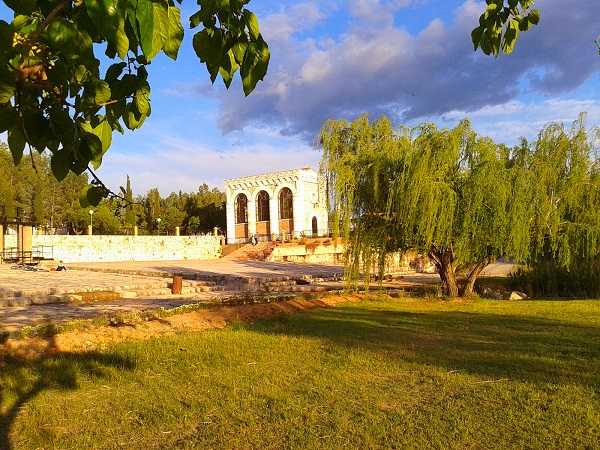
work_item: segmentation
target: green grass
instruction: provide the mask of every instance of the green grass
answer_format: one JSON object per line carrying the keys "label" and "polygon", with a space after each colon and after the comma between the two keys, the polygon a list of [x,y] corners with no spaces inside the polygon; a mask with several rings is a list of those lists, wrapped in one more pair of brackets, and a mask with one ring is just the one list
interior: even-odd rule
{"label": "green grass", "polygon": [[0,426],[0,446],[19,448],[365,448],[600,448],[600,301],[479,301],[463,304],[396,299],[347,305],[244,326],[237,324],[225,330],[174,335],[143,342],[122,343],[107,353],[70,354],[31,364],[11,360],[0,371],[2,415]]}

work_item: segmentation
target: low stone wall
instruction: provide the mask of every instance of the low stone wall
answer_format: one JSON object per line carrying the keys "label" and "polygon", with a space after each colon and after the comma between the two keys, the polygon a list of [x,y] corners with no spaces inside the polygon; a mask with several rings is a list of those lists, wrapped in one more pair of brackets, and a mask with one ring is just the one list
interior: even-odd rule
{"label": "low stone wall", "polygon": [[[220,237],[211,236],[109,236],[97,235],[93,236],[81,235],[33,235],[33,246],[44,246],[53,247],[53,255],[55,259],[64,261],[65,263],[88,262],[150,261],[167,260],[213,259],[221,257]],[[16,235],[5,235],[5,247],[16,247]]]}
{"label": "low stone wall", "polygon": [[345,250],[345,244],[332,240],[326,242],[312,243],[306,244],[294,243],[280,244],[275,247],[267,260],[277,262],[285,261],[290,262],[316,264],[342,264]]}
{"label": "low stone wall", "polygon": [[[290,262],[314,264],[343,264],[346,247],[341,239],[310,239],[305,243],[294,243],[280,244],[275,247],[267,260],[275,262],[281,262],[285,261]],[[386,273],[414,272],[416,266],[414,263],[417,255],[411,252],[404,254],[396,253],[388,256],[386,260]]]}

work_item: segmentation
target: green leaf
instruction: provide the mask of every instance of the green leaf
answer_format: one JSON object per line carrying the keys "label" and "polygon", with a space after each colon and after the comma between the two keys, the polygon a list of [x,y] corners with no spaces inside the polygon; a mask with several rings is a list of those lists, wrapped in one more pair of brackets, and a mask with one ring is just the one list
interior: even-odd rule
{"label": "green leaf", "polygon": [[69,151],[63,148],[55,152],[52,155],[50,163],[51,169],[53,174],[58,181],[64,180],[69,173],[72,161],[72,155]]}
{"label": "green leaf", "polygon": [[484,32],[484,28],[480,26],[472,30],[471,36],[474,47],[474,51],[475,50],[479,47],[483,32]]}
{"label": "green leaf", "polygon": [[87,196],[88,190],[92,187],[88,185],[83,188],[82,189],[80,193],[79,199],[80,207],[85,208],[89,207],[91,205]]}
{"label": "green leaf", "polygon": [[151,0],[137,0],[136,15],[136,19],[138,27],[138,31],[140,38],[140,45],[145,56],[150,60],[153,52],[154,19],[153,4]]}
{"label": "green leaf", "polygon": [[103,187],[99,186],[90,186],[86,193],[86,198],[88,205],[93,206],[98,206],[101,201],[107,196],[107,192]]}
{"label": "green leaf", "polygon": [[99,137],[91,133],[84,132],[80,141],[76,152],[72,169],[75,173],[80,174],[84,172],[92,161],[96,161],[100,158],[101,159],[103,153],[102,148],[102,143]]}
{"label": "green leaf", "polygon": [[504,53],[509,54],[513,52],[518,37],[519,31],[519,23],[516,19],[512,19],[509,23],[505,33],[504,38],[502,45],[502,49]]}
{"label": "green leaf", "polygon": [[246,42],[236,42],[233,46],[232,48],[233,54],[237,63],[240,65],[243,63],[245,55],[248,45]]}
{"label": "green leaf", "polygon": [[527,17],[528,22],[532,23],[532,24],[536,25],[539,23],[540,19],[540,15],[539,10],[535,9],[531,11],[530,11]]}
{"label": "green leaf", "polygon": [[116,31],[115,40],[115,44],[117,53],[121,59],[125,59],[127,55],[129,48],[129,39],[125,30],[125,22],[124,18],[120,17],[118,27]]}
{"label": "green leaf", "polygon": [[137,109],[133,102],[127,105],[126,111],[123,117],[124,122],[128,129],[133,130],[137,129],[142,126],[144,122],[148,115],[142,115]]}
{"label": "green leaf", "polygon": [[110,66],[107,70],[105,78],[106,81],[109,82],[113,81],[118,79],[118,78],[122,73],[124,69],[127,65],[125,62],[120,62],[122,63],[117,63]]}
{"label": "green leaf", "polygon": [[250,33],[251,38],[256,41],[258,40],[260,35],[258,19],[255,14],[248,10],[244,10],[243,16],[246,24]]}
{"label": "green leaf", "polygon": [[10,129],[14,126],[16,117],[16,112],[10,104],[0,105],[0,134]]}
{"label": "green leaf", "polygon": [[184,36],[184,30],[181,21],[180,11],[178,7],[170,6],[168,8],[168,28],[164,45],[164,50],[165,54],[174,60],[176,60],[178,55],[179,49]]}
{"label": "green leaf", "polygon": [[94,84],[93,88],[94,90],[94,101],[96,105],[100,106],[108,102],[111,98],[111,90],[109,85],[106,81],[98,80]]}
{"label": "green leaf", "polygon": [[193,46],[196,53],[200,60],[210,66],[220,67],[223,56],[224,39],[221,29],[214,30],[204,29],[194,35],[193,42]]}
{"label": "green leaf", "polygon": [[168,9],[166,4],[162,2],[153,2],[150,0],[138,0],[136,15],[139,31],[142,50],[148,61],[151,61],[161,50],[168,36],[169,28],[169,24]]}
{"label": "green leaf", "polygon": [[203,20],[204,13],[203,11],[199,11],[190,16],[190,28],[196,28]]}
{"label": "green leaf", "polygon": [[50,123],[55,135],[59,136],[65,147],[66,146],[73,146],[75,139],[75,127],[73,121],[66,110],[59,108],[53,108],[50,112]]}
{"label": "green leaf", "polygon": [[2,80],[0,80],[0,104],[4,104],[8,103],[11,100],[15,93],[15,86],[12,84]]}
{"label": "green leaf", "polygon": [[236,61],[232,51],[230,50],[226,56],[221,67],[219,72],[223,79],[226,88],[229,88],[230,86],[236,71],[238,70],[239,66]]}
{"label": "green leaf", "polygon": [[50,123],[41,112],[30,111],[23,114],[24,124],[24,129],[25,129],[28,142],[40,152],[41,152],[45,149],[48,142],[53,136],[50,129]]}
{"label": "green leaf", "polygon": [[18,165],[22,159],[25,146],[26,143],[22,128],[19,123],[17,125],[10,129],[8,133],[8,143],[13,159],[15,165]]}
{"label": "green leaf", "polygon": [[102,151],[100,155],[101,156],[110,148],[112,141],[112,129],[110,125],[107,120],[102,120],[97,126],[93,127],[89,122],[85,122],[81,124],[81,128],[86,132],[97,136],[100,141]]}
{"label": "green leaf", "polygon": [[150,110],[150,85],[145,81],[140,88],[136,92],[134,98],[135,106],[142,116],[147,116]]}
{"label": "green leaf", "polygon": [[4,0],[4,3],[17,14],[24,14],[28,15],[32,13],[35,9],[36,5],[36,0]]}
{"label": "green leaf", "polygon": [[270,54],[268,46],[264,40],[261,38],[257,41],[249,44],[241,69],[241,73],[244,91],[247,97],[254,89],[259,81],[263,80],[265,75],[266,75],[270,58]]}

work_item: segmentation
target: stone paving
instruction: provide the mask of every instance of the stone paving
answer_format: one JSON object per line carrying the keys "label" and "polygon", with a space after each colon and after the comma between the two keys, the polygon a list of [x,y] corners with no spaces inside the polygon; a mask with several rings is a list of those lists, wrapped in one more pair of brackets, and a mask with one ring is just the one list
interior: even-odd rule
{"label": "stone paving", "polygon": [[299,277],[308,275],[317,278],[328,278],[332,276],[340,277],[343,273],[343,267],[334,265],[280,263],[257,261],[235,261],[224,258],[217,260],[199,260],[177,261],[142,262],[96,263],[78,263],[73,267],[95,270],[101,270],[120,273],[142,273],[153,272],[168,275],[180,273],[194,273],[205,277],[218,276],[234,276],[248,278]]}
{"label": "stone paving", "polygon": [[20,269],[12,269],[10,265],[0,265],[0,298],[37,296],[46,295],[57,295],[69,293],[108,290],[121,290],[164,287],[165,281],[155,278],[113,273],[106,273],[70,270],[66,271],[27,271]]}
{"label": "stone paving", "polygon": [[161,299],[125,299],[108,302],[98,302],[91,304],[61,304],[33,305],[21,307],[0,307],[0,331],[15,331],[25,326],[38,325],[51,322],[55,323],[80,319],[90,319],[102,317],[109,317],[125,313],[149,311],[161,308],[170,309],[184,305],[211,301],[218,293],[196,294],[193,298],[188,297]]}
{"label": "stone paving", "polygon": [[[235,261],[223,259],[210,261],[132,262],[80,264],[76,266],[86,270],[69,270],[65,272],[29,272],[0,265],[0,300],[16,296],[51,296],[70,292],[109,291],[123,291],[141,289],[164,288],[173,274],[186,273],[209,279],[213,277],[236,277],[261,280],[275,280],[287,278],[301,278],[306,276],[328,280],[342,276],[343,270],[342,266],[263,262],[259,261]],[[201,301],[207,302],[217,300],[224,293],[218,292],[197,293],[180,298],[156,296],[144,298],[114,300],[83,304],[62,304],[0,307],[0,330],[5,329],[13,330],[26,325],[31,325],[50,320],[59,321],[88,318],[133,311],[140,311],[163,307],[168,308]],[[438,282],[439,278],[434,274],[411,274],[391,283],[385,283],[385,288],[397,289]],[[344,286],[341,282],[320,282],[321,288],[340,289]],[[508,267],[498,266],[489,271],[489,275],[503,275]]]}

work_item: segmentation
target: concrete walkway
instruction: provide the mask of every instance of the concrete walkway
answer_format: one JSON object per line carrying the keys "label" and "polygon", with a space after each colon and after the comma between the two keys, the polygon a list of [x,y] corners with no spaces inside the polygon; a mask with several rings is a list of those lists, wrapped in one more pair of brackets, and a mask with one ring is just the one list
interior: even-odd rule
{"label": "concrete walkway", "polygon": [[0,331],[15,331],[27,326],[40,325],[46,323],[57,323],[75,320],[113,317],[120,314],[156,310],[161,308],[170,309],[189,304],[208,303],[219,295],[217,293],[196,294],[193,298],[188,297],[161,299],[123,299],[115,301],[83,304],[61,304],[33,305],[21,307],[0,307]]}
{"label": "concrete walkway", "polygon": [[327,278],[333,276],[340,277],[343,273],[343,267],[332,265],[299,264],[289,263],[278,263],[259,261],[234,261],[226,258],[214,260],[161,261],[155,262],[129,262],[107,263],[82,263],[72,264],[74,268],[83,269],[102,270],[114,273],[121,273],[126,274],[152,272],[168,275],[179,273],[194,273],[205,277],[218,276],[235,276],[249,278],[267,278],[280,276],[299,277],[306,275],[318,278]]}

